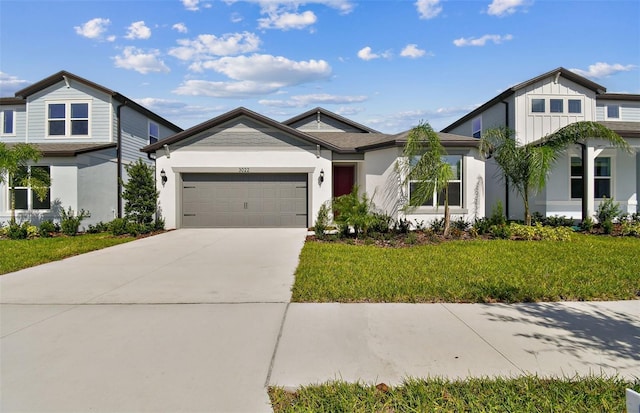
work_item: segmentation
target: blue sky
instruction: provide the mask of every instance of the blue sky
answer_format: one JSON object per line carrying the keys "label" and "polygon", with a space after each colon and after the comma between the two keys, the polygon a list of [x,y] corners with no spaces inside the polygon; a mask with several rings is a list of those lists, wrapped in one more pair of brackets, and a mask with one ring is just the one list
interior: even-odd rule
{"label": "blue sky", "polygon": [[573,70],[606,87],[608,91],[640,94],[640,1],[458,0],[313,0],[309,1],[239,0],[60,1],[0,0],[0,96],[13,96],[14,92],[63,69],[126,95],[185,129],[242,105],[280,121],[320,106],[383,132],[392,133],[407,130],[423,119],[439,130],[507,88],[560,66]]}

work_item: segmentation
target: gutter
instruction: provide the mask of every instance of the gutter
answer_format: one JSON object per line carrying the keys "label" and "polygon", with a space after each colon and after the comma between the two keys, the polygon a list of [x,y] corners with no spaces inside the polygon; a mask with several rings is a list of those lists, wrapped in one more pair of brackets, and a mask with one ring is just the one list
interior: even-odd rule
{"label": "gutter", "polygon": [[[509,178],[505,176],[505,214],[508,222],[509,218],[509,205],[510,207],[509,200],[509,195],[510,191],[509,182]],[[500,101],[505,105],[505,120],[504,118],[505,126],[506,128],[510,128],[509,119],[509,106],[508,102],[503,100],[504,101]]]}
{"label": "gutter", "polygon": [[128,101],[124,100],[122,104],[118,105],[116,109],[117,127],[117,144],[116,148],[117,164],[117,218],[122,218],[122,148],[121,150],[122,144],[121,109],[127,105]]}

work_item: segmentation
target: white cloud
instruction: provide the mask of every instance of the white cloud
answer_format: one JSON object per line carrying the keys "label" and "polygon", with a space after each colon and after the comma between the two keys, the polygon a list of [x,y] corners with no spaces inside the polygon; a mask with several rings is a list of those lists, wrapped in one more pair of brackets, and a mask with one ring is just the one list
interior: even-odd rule
{"label": "white cloud", "polygon": [[134,70],[140,73],[145,74],[153,72],[169,72],[170,70],[159,57],[160,53],[158,50],[152,49],[146,52],[140,49],[130,46],[125,48],[122,54],[114,57],[115,65],[116,67],[125,69]]}
{"label": "white cloud", "polygon": [[478,38],[471,37],[467,38],[460,38],[453,41],[454,45],[459,47],[470,46],[485,46],[488,41],[492,42],[495,44],[500,44],[506,41],[510,41],[514,38],[511,34],[503,35],[488,34]]}
{"label": "white cloud", "polygon": [[197,36],[194,40],[185,39],[181,39],[176,42],[181,46],[169,50],[169,54],[181,60],[197,60],[208,59],[219,56],[225,56],[253,52],[258,50],[260,43],[259,37],[252,33],[244,32],[242,33],[229,33],[219,37],[209,34],[204,34]]}
{"label": "white cloud", "polygon": [[487,13],[490,15],[501,17],[507,15],[514,14],[519,7],[525,7],[529,5],[529,0],[493,0],[491,4],[488,6]]}
{"label": "white cloud", "polygon": [[434,18],[440,14],[442,10],[442,6],[440,4],[440,0],[417,0],[415,4],[419,14],[420,19],[430,19]]}
{"label": "white cloud", "polygon": [[259,4],[264,12],[278,8],[286,8],[290,10],[294,10],[301,4],[317,4],[326,6],[337,10],[342,14],[349,14],[355,7],[353,0],[307,0],[303,1],[295,0],[223,0],[228,4],[232,4],[241,1],[252,3]]}
{"label": "white cloud", "polygon": [[216,82],[201,80],[187,80],[171,92],[179,95],[198,96],[204,96],[220,98],[241,98],[250,97],[258,95],[272,93],[278,90],[283,85],[275,83],[268,83],[248,81],[234,82]]}
{"label": "white cloud", "polygon": [[387,59],[391,57],[392,53],[389,51],[382,52],[380,53],[375,53],[373,52],[371,47],[367,46],[358,51],[357,56],[361,59],[367,61],[381,58],[385,58]]}
{"label": "white cloud", "polygon": [[184,120],[186,124],[190,126],[194,124],[193,120],[205,120],[211,118],[212,113],[224,110],[222,106],[209,107],[194,105],[190,105],[180,101],[176,100],[153,98],[148,97],[146,98],[139,98],[135,100],[146,108],[164,117],[173,121],[176,119]]}
{"label": "white cloud", "polygon": [[[74,26],[76,33],[81,36],[91,39],[101,40],[104,39],[103,35],[105,34],[111,22],[109,19],[99,18],[95,18],[86,22],[80,26]],[[115,40],[115,36],[110,36],[106,38],[107,41],[111,41]]]}
{"label": "white cloud", "polygon": [[301,95],[293,96],[287,100],[261,100],[257,103],[267,106],[284,108],[305,107],[315,105],[338,104],[344,104],[359,103],[367,100],[368,96],[347,96],[324,94],[309,94],[307,95]]}
{"label": "white cloud", "polygon": [[408,44],[401,52],[400,54],[402,57],[417,58],[424,56],[426,53],[426,51],[418,48],[416,44]]}
{"label": "white cloud", "polygon": [[18,78],[18,77],[10,75],[4,72],[0,72],[0,96],[4,97],[9,96],[15,94],[15,92],[28,86],[31,82],[24,80]]}
{"label": "white cloud", "polygon": [[184,23],[180,22],[173,25],[172,28],[180,33],[187,33],[188,31],[187,27]]}
{"label": "white cloud", "polygon": [[151,32],[150,28],[145,25],[144,21],[138,21],[133,23],[128,27],[128,31],[125,37],[128,39],[149,39],[151,36]]}
{"label": "white cloud", "polygon": [[610,64],[602,62],[598,62],[594,64],[589,66],[587,71],[579,69],[569,69],[573,72],[578,74],[582,76],[593,78],[600,78],[607,77],[614,74],[619,72],[630,71],[636,68],[637,66],[631,64],[627,65],[617,64]]}
{"label": "white cloud", "polygon": [[264,18],[258,19],[259,27],[265,29],[278,29],[282,30],[297,29],[302,29],[315,23],[316,23],[317,19],[316,15],[310,11],[306,11],[302,13],[291,13],[287,12],[277,13],[270,13],[268,17]]}
{"label": "white cloud", "polygon": [[236,12],[232,13],[230,20],[234,23],[238,23],[244,20],[243,16]]}
{"label": "white cloud", "polygon": [[200,0],[181,0],[182,3],[186,10],[192,11],[196,11],[199,10],[199,6]]}

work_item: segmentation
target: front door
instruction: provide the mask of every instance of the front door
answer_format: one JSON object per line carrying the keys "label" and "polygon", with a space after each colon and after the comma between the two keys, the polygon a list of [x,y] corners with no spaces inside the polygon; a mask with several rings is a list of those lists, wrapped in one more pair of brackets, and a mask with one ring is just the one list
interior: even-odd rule
{"label": "front door", "polygon": [[333,198],[343,195],[351,193],[352,190],[355,183],[355,166],[351,165],[343,166],[333,165]]}

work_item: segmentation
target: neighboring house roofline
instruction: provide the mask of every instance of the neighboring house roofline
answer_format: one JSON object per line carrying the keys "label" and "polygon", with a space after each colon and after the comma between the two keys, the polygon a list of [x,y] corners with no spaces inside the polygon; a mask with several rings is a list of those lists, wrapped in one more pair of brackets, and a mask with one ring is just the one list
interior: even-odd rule
{"label": "neighboring house roofline", "polygon": [[479,115],[487,109],[509,97],[519,90],[549,77],[556,76],[562,76],[570,80],[595,92],[597,95],[606,93],[606,88],[588,79],[562,67],[560,67],[516,85],[509,88],[497,96],[493,98],[441,130],[443,132],[448,132]]}
{"label": "neighboring house roofline", "polygon": [[0,98],[0,105],[26,105],[26,100],[22,99],[23,98],[11,97],[4,97]]}
{"label": "neighboring house roofline", "polygon": [[[35,147],[39,150],[43,157],[71,157],[86,153],[108,149],[116,148],[116,143],[98,144],[94,144],[58,143],[32,143],[31,145]],[[7,146],[11,147],[17,143],[8,143]]]}
{"label": "neighboring house roofline", "polygon": [[640,101],[640,94],[635,94],[615,93],[604,93],[596,96],[596,100],[610,100],[631,101]]}
{"label": "neighboring house roofline", "polygon": [[170,145],[181,141],[221,124],[241,116],[245,116],[262,123],[266,124],[310,143],[322,146],[333,151],[340,152],[346,151],[334,145],[272,119],[243,107],[239,107],[209,120],[192,127],[155,143],[145,146],[139,150],[143,152],[150,153],[157,151],[165,145]]}
{"label": "neighboring house roofline", "polygon": [[27,97],[44,89],[63,81],[67,81],[70,79],[94,89],[98,90],[110,96],[117,101],[124,104],[151,119],[176,132],[182,131],[183,129],[164,118],[145,108],[134,101],[115,91],[93,82],[69,72],[63,70],[16,92],[14,99],[22,99],[26,100]]}
{"label": "neighboring house roofline", "polygon": [[364,133],[381,133],[378,131],[373,129],[337,114],[333,112],[327,110],[321,107],[317,107],[294,117],[287,120],[281,123],[289,126],[300,120],[315,114],[320,113],[326,116],[346,124],[360,130]]}

